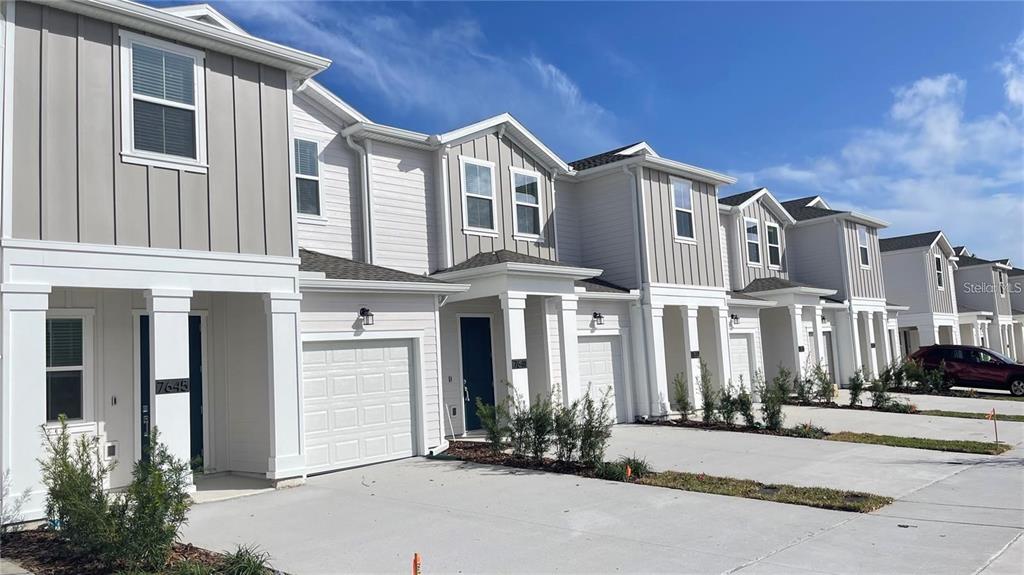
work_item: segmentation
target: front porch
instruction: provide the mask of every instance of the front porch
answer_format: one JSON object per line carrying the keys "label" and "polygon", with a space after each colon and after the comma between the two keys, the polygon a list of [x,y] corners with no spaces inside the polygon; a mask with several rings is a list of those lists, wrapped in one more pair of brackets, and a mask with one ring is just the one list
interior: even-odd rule
{"label": "front porch", "polygon": [[911,354],[922,347],[940,344],[945,345],[960,345],[962,338],[962,334],[957,316],[952,314],[919,314],[901,315],[898,320],[900,348],[904,356]]}

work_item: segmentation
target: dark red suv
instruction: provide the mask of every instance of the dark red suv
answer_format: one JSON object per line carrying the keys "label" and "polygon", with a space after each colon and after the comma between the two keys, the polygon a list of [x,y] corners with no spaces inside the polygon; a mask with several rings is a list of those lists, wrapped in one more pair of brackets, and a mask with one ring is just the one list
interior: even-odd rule
{"label": "dark red suv", "polygon": [[1024,366],[995,351],[981,347],[954,345],[934,345],[920,348],[908,357],[920,363],[926,369],[937,369],[944,363],[946,372],[952,377],[955,386],[1008,390],[1015,396],[1024,396]]}

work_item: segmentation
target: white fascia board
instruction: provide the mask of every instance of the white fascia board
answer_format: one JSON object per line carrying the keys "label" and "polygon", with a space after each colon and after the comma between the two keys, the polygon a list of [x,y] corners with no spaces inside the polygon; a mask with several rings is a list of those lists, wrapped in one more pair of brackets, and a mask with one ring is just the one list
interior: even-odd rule
{"label": "white fascia board", "polygon": [[720,211],[731,211],[735,213],[741,212],[744,208],[761,199],[764,198],[768,205],[771,212],[781,219],[789,226],[797,222],[766,187],[762,189],[740,204],[735,206],[724,205],[720,204]]}
{"label": "white fascia board", "polygon": [[372,123],[367,117],[315,80],[310,79],[305,82],[298,88],[297,92],[308,96],[332,113],[342,119],[344,124],[363,123]]}
{"label": "white fascia board", "polygon": [[[977,310],[975,311],[958,311],[958,316],[960,319],[981,318],[994,315],[992,314],[994,313],[986,311]],[[960,323],[966,323],[961,321]]]}
{"label": "white fascia board", "polygon": [[634,290],[627,293],[603,292],[595,292],[581,291],[577,290],[575,293],[578,298],[582,300],[601,300],[624,301],[635,301],[640,299],[640,293]]}
{"label": "white fascia board", "polygon": [[428,135],[372,122],[359,122],[344,129],[340,134],[344,137],[351,136],[392,143],[428,150],[436,149],[437,145],[432,142],[432,138]]}
{"label": "white fascia board", "polygon": [[687,179],[700,181],[717,185],[730,185],[736,182],[735,178],[709,170],[658,157],[646,156],[635,156],[623,160],[606,164],[589,169],[572,173],[574,181],[585,181],[615,171],[622,171],[623,167],[644,166],[660,170]]}
{"label": "white fascia board", "polygon": [[866,215],[854,212],[842,212],[840,213],[811,219],[796,221],[792,226],[804,226],[831,221],[848,220],[878,228],[885,228],[889,226],[888,222]]}
{"label": "white fascia board", "polygon": [[776,301],[759,299],[760,300],[754,300],[742,298],[737,298],[730,295],[727,300],[730,307],[748,307],[767,308],[774,307],[778,304]]}
{"label": "white fascia board", "polygon": [[482,133],[490,132],[502,125],[511,128],[511,135],[521,142],[526,144],[528,149],[547,160],[551,169],[567,173],[571,171],[567,163],[551,150],[538,138],[510,114],[504,113],[436,136],[432,139],[438,144],[445,145],[454,145],[462,141],[471,139]]}
{"label": "white fascia board", "polygon": [[248,35],[234,32],[138,3],[124,0],[75,0],[59,3],[62,10],[95,18],[191,45],[213,50],[289,71],[298,79],[308,78],[327,68],[332,63],[329,59]]}
{"label": "white fascia board", "polygon": [[816,288],[804,286],[768,290],[753,292],[748,292],[752,294],[778,295],[787,294],[804,295],[827,296],[835,295],[838,291],[836,290],[821,288]]}
{"label": "white fascia board", "polygon": [[848,301],[840,302],[826,301],[822,301],[821,305],[823,309],[834,309],[832,310],[846,309],[850,306]]}
{"label": "white fascia board", "polygon": [[886,304],[886,311],[908,311],[911,307],[906,305],[892,304]]}
{"label": "white fascia board", "polygon": [[471,287],[467,284],[450,284],[419,282],[378,281],[362,280],[320,279],[300,277],[299,287],[300,291],[319,292],[364,292],[379,293],[383,292],[396,293],[452,294],[465,292]]}
{"label": "white fascia board", "polygon": [[472,279],[491,276],[512,274],[542,276],[553,276],[576,280],[587,279],[599,276],[604,270],[589,268],[582,268],[510,262],[435,274],[434,277],[443,280]]}
{"label": "white fascia board", "polygon": [[616,154],[627,156],[642,152],[655,157],[660,157],[654,149],[646,141],[642,141],[630,147],[620,151]]}
{"label": "white fascia board", "polygon": [[890,226],[889,222],[864,214],[850,211],[847,216],[848,218],[860,223],[864,223],[879,228],[885,228]]}
{"label": "white fascia board", "polygon": [[202,3],[161,8],[162,11],[179,16],[193,19],[201,17],[206,17],[211,19],[218,25],[223,28],[238,34],[250,35],[246,31],[207,3]]}

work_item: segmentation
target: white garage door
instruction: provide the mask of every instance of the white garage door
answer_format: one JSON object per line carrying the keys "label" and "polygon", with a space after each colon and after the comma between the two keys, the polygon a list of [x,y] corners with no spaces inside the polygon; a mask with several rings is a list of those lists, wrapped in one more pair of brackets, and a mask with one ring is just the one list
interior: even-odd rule
{"label": "white garage door", "polygon": [[324,471],[411,456],[414,449],[412,387],[413,369],[410,343],[403,341],[368,341],[364,342],[311,342],[304,345],[303,359],[304,383],[304,412],[306,461],[309,472]]}
{"label": "white garage door", "polygon": [[749,389],[752,373],[750,351],[750,335],[730,335],[730,349],[732,380],[734,385],[738,388],[742,377],[743,385]]}
{"label": "white garage door", "polygon": [[608,393],[614,404],[612,412],[619,423],[628,421],[628,403],[627,392],[625,384],[620,336],[580,337],[578,347],[580,381],[583,393],[589,388],[593,399],[598,400],[604,393]]}

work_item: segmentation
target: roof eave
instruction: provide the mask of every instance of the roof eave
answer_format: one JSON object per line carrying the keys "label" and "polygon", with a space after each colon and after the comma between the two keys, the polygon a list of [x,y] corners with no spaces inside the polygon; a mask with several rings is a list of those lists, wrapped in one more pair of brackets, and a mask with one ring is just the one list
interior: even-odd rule
{"label": "roof eave", "polygon": [[372,122],[358,122],[342,130],[341,135],[346,138],[350,136],[357,137],[409,146],[427,150],[436,149],[437,146],[428,135]]}
{"label": "roof eave", "polygon": [[572,172],[568,164],[549,148],[538,138],[510,114],[504,113],[433,137],[435,143],[443,145],[452,145],[458,142],[472,138],[476,135],[492,131],[500,126],[505,125],[511,128],[517,138],[529,144],[533,153],[542,157],[549,162],[548,168],[566,173]]}
{"label": "roof eave", "polygon": [[447,281],[452,280],[474,278],[485,276],[504,274],[519,274],[557,276],[577,280],[587,279],[599,276],[604,270],[591,268],[584,268],[515,262],[504,262],[452,271],[435,273],[434,277]]}
{"label": "roof eave", "polygon": [[[788,226],[797,222],[767,188],[761,188],[759,191],[740,204],[733,206],[719,204],[721,211],[731,211],[738,214],[744,209],[761,198],[767,197],[772,212],[783,220]],[[729,210],[722,210],[726,208]]]}
{"label": "roof eave", "polygon": [[828,296],[835,295],[837,290],[822,288],[816,288],[808,286],[796,286],[792,287],[764,290],[762,291],[756,291],[744,292],[751,294],[758,294],[756,297],[763,295],[786,294],[796,294],[807,295]]}
{"label": "roof eave", "polygon": [[305,94],[332,113],[340,117],[347,123],[373,123],[367,117],[315,80],[310,79],[303,83],[296,91]]}
{"label": "roof eave", "polygon": [[608,172],[621,171],[624,167],[643,166],[654,168],[684,177],[718,185],[730,185],[738,181],[734,177],[672,160],[646,155],[627,157],[622,160],[584,170],[573,172],[574,179],[582,181],[603,175]]}
{"label": "roof eave", "polygon": [[418,293],[442,295],[466,292],[471,287],[467,284],[432,282],[411,282],[368,280],[300,278],[300,291],[319,292],[379,292],[402,293]]}

